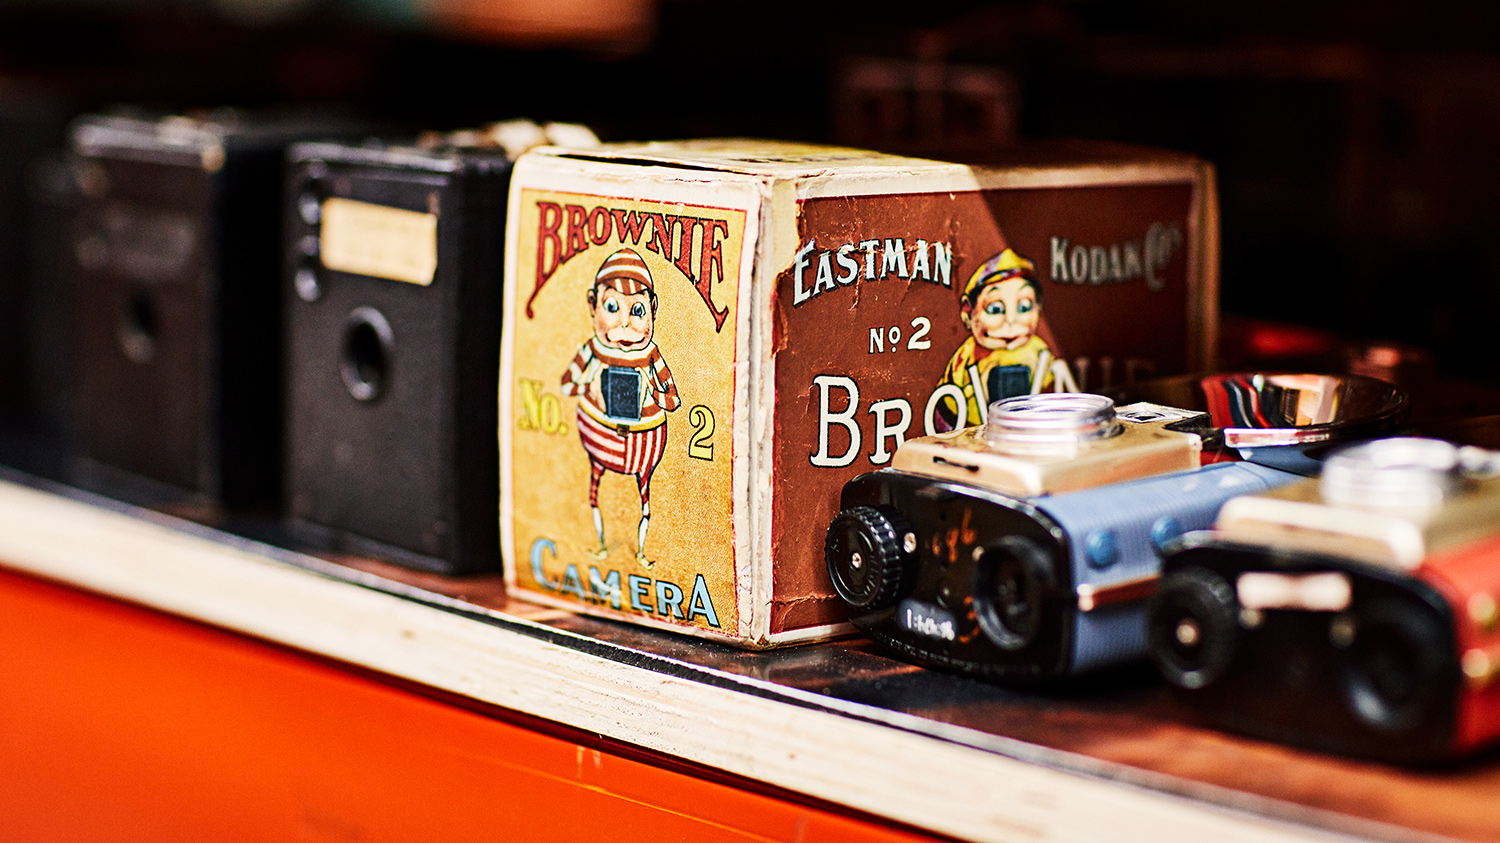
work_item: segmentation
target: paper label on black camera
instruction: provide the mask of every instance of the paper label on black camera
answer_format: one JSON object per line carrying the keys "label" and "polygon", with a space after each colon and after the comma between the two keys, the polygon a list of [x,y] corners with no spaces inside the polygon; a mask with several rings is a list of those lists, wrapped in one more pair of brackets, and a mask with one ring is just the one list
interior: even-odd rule
{"label": "paper label on black camera", "polygon": [[432,283],[437,265],[437,215],[332,196],[322,203],[320,215],[319,255],[324,266],[333,270],[427,286]]}

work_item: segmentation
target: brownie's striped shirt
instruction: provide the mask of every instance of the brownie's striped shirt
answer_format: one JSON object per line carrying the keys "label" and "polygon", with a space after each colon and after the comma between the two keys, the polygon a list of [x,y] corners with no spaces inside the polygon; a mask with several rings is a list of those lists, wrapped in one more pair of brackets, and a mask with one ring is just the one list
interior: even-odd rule
{"label": "brownie's striped shirt", "polygon": [[[666,421],[666,412],[676,409],[681,403],[672,374],[655,343],[651,342],[640,350],[626,351],[602,345],[596,336],[581,346],[561,380],[562,394],[580,397],[579,409],[597,421],[612,428],[624,427],[631,431],[643,431],[658,427]],[[639,420],[612,418],[585,388],[587,384],[598,380],[603,369],[610,366],[638,369],[642,377],[638,396],[640,416]]]}

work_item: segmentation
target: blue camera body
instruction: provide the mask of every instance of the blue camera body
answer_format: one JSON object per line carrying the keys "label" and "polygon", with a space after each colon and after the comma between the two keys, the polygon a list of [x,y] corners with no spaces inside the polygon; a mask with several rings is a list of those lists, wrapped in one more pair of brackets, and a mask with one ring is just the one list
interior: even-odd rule
{"label": "blue camera body", "polygon": [[1182,533],[1211,526],[1222,505],[1232,497],[1265,491],[1299,478],[1295,473],[1237,461],[1050,495],[1018,496],[910,471],[887,469],[861,475],[844,486],[840,513],[829,528],[827,551],[830,574],[855,626],[880,644],[916,662],[994,680],[1046,680],[1146,656],[1145,604],[1161,574],[1161,548]]}

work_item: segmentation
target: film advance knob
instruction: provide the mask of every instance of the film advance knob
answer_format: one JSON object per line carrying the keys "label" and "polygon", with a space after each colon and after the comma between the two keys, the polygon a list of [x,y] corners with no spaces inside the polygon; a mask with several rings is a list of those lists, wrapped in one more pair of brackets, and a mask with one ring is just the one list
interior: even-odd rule
{"label": "film advance knob", "polygon": [[825,544],[825,558],[830,578],[839,597],[853,610],[872,611],[889,607],[896,602],[911,564],[915,541],[908,521],[894,508],[883,506],[857,506],[843,510],[830,523]]}
{"label": "film advance knob", "polygon": [[1191,566],[1173,572],[1166,577],[1151,603],[1148,616],[1148,641],[1152,659],[1165,679],[1180,688],[1195,690],[1211,684],[1221,676],[1233,658],[1238,636],[1238,602],[1233,588],[1221,575],[1201,567]]}

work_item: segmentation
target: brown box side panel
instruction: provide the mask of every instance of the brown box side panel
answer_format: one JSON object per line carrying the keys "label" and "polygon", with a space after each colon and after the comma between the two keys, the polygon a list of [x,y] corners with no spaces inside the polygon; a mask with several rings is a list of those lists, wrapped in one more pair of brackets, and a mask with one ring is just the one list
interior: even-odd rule
{"label": "brown box side panel", "polygon": [[[840,621],[843,615],[824,573],[822,549],[827,523],[836,512],[841,484],[859,473],[883,467],[902,440],[977,420],[977,406],[957,419],[957,402],[933,394],[946,380],[961,388],[970,369],[998,391],[1026,388],[1035,381],[1046,391],[1067,379],[1047,361],[1061,360],[1080,389],[1096,388],[1126,379],[1183,372],[1198,357],[1189,325],[1202,319],[1200,298],[1192,295],[1189,240],[1197,231],[1192,183],[1156,184],[812,199],[801,204],[798,258],[778,280],[774,342],[776,389],[772,530],[774,566],[773,633]],[[993,290],[972,309],[967,328],[961,306],[965,285],[978,269],[1009,248],[1034,264],[1032,293],[1023,294],[1020,281]]]}

